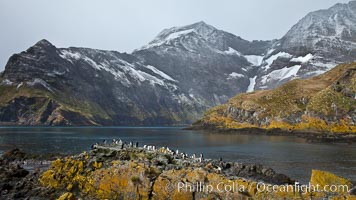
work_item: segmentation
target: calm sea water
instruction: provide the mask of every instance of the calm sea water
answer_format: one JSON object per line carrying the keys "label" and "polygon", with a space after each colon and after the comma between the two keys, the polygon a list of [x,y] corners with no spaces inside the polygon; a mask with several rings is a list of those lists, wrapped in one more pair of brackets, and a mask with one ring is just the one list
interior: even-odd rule
{"label": "calm sea water", "polygon": [[79,153],[85,150],[89,150],[91,145],[96,142],[100,142],[105,139],[110,140],[114,138],[120,138],[125,141],[138,141],[141,147],[144,144],[160,146],[165,146],[189,153],[204,153],[205,158],[217,158],[221,157],[225,160],[247,163],[258,163],[273,168],[277,172],[286,174],[292,178],[306,183],[309,180],[312,169],[317,169],[329,171],[341,176],[356,180],[356,145],[330,144],[314,144],[306,143],[304,139],[294,137],[276,136],[246,135],[227,134],[199,131],[190,131],[179,128],[154,127],[150,128],[145,127],[137,128],[123,127],[95,128],[91,127],[79,128],[32,128],[0,128],[0,153],[13,148],[17,147],[29,152],[38,153],[63,153],[68,154]]}

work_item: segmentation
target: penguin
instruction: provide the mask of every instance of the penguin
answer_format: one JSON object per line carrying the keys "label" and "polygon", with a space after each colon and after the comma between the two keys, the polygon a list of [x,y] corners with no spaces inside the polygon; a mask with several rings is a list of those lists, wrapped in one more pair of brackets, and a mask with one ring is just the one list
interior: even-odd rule
{"label": "penguin", "polygon": [[200,164],[204,159],[204,157],[202,153],[201,152],[199,159]]}

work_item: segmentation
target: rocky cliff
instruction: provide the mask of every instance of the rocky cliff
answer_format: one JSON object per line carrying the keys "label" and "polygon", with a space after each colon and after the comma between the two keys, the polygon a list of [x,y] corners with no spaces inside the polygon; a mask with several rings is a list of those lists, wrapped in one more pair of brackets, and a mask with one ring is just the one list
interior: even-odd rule
{"label": "rocky cliff", "polygon": [[229,102],[209,110],[205,113],[204,117],[195,124],[195,126],[205,128],[230,129],[236,129],[250,127],[254,127],[268,129],[278,128],[290,131],[298,130],[303,131],[329,132],[338,133],[356,133],[356,63],[340,65],[326,73],[306,80],[293,80],[273,90],[256,91],[251,93],[240,94],[229,100]]}

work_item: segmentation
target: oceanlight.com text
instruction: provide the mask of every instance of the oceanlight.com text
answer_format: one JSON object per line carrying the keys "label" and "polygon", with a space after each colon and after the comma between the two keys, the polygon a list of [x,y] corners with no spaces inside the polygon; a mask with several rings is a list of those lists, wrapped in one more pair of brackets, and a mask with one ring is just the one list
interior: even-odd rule
{"label": "oceanlight.com text", "polygon": [[243,193],[241,192],[251,191],[251,189],[256,188],[257,192],[274,193],[300,193],[304,194],[311,193],[321,193],[325,192],[330,193],[347,193],[351,190],[348,185],[323,185],[316,184],[314,185],[310,183],[306,184],[300,184],[299,182],[295,182],[295,184],[291,185],[275,185],[259,182],[256,184],[248,184],[250,186],[240,185],[236,182],[231,181],[230,183],[223,182],[215,184],[209,184],[201,182],[192,183],[184,182],[179,182],[177,185],[178,192],[192,192],[211,193],[216,192],[220,193],[229,192],[234,192],[232,193],[238,192]]}

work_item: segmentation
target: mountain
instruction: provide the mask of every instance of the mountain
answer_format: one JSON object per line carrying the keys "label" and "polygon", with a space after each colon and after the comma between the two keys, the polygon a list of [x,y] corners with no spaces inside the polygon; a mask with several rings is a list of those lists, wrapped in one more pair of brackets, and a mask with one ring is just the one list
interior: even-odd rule
{"label": "mountain", "polygon": [[198,119],[204,111],[214,106],[224,103],[237,94],[262,89],[272,89],[292,79],[307,78],[324,73],[340,63],[353,61],[355,57],[356,3],[353,1],[347,4],[337,4],[332,8],[311,13],[301,20],[281,39],[269,41],[248,41],[202,22],[195,23],[190,25],[165,29],[149,43],[130,54],[86,48],[58,48],[46,40],[42,40],[25,51],[11,56],[4,70],[0,75],[0,120],[3,124],[44,125],[158,125],[187,124]]}
{"label": "mountain", "polygon": [[137,124],[141,125],[156,124],[189,123],[188,119],[193,119],[206,107],[191,97],[186,95],[178,88],[176,80],[153,66],[143,64],[134,56],[117,52],[80,48],[58,49],[46,40],[42,40],[26,51],[12,56],[6,66],[5,70],[1,76],[0,121],[34,125],[38,124],[55,125],[128,125]]}
{"label": "mountain", "polygon": [[338,64],[342,63],[355,61],[356,55],[356,1],[351,1],[346,4],[337,4],[329,9],[316,11],[308,14],[289,30],[285,36],[279,40],[275,42],[264,56],[263,63],[258,69],[255,89],[270,89],[275,87],[290,80],[298,78],[306,78],[321,74],[333,68]]}
{"label": "mountain", "polygon": [[293,80],[273,90],[263,90],[250,93],[241,94],[230,99],[228,103],[218,106],[207,111],[202,119],[195,123],[195,127],[219,129],[234,129],[254,127],[269,129],[278,128],[288,130],[295,130],[325,132],[348,133],[356,133],[356,63],[340,65],[326,73],[306,80]]}
{"label": "mountain", "polygon": [[250,50],[244,48],[246,52],[251,51],[262,51],[268,46],[269,42],[249,42],[233,35],[219,30],[202,22],[187,26],[163,31],[152,43],[130,54],[83,48],[57,48],[49,42],[45,40],[40,41],[28,50],[11,56],[0,79],[2,94],[0,112],[0,121],[11,123],[36,125],[40,124],[51,125],[150,125],[187,124],[198,118],[208,108],[225,102],[236,93],[244,92],[249,83],[248,69],[250,64],[239,52],[228,45],[239,47],[250,46]]}
{"label": "mountain", "polygon": [[147,45],[133,52],[133,55],[144,61],[147,64],[155,66],[170,75],[178,81],[178,85],[182,90],[187,92],[189,96],[193,96],[199,100],[204,101],[209,106],[217,105],[227,101],[228,98],[240,92],[245,92],[249,84],[250,70],[253,65],[246,59],[246,55],[265,52],[272,43],[269,41],[256,41],[250,42],[234,35],[215,28],[203,22],[199,22],[191,25],[163,30],[154,40]]}

